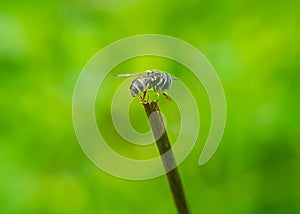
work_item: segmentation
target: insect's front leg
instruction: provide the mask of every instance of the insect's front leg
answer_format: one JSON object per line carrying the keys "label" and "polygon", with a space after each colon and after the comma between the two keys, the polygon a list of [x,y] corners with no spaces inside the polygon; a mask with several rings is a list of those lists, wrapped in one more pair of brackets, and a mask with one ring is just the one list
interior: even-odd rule
{"label": "insect's front leg", "polygon": [[172,102],[172,100],[170,96],[168,96],[167,92],[162,91],[161,93],[165,96],[168,101]]}
{"label": "insect's front leg", "polygon": [[167,92],[160,90],[153,90],[156,92],[157,96],[157,102],[159,99],[159,95],[160,93],[164,95],[168,101],[172,102],[172,100],[170,96],[168,96]]}

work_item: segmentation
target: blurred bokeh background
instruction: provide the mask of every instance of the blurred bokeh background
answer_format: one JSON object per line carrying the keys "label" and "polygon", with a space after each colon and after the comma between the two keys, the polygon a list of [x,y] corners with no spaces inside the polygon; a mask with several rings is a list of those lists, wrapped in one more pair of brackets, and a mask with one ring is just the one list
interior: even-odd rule
{"label": "blurred bokeh background", "polygon": [[[77,78],[86,62],[100,49],[115,41],[132,35],[150,33],[165,34],[183,39],[201,50],[214,66],[223,84],[227,102],[227,123],[222,143],[213,158],[204,166],[198,166],[197,162],[210,126],[210,113],[208,100],[202,86],[196,83],[193,76],[182,77],[186,83],[190,83],[196,97],[202,119],[199,139],[196,146],[190,155],[179,167],[192,213],[300,213],[300,125],[299,102],[300,83],[300,31],[299,2],[295,0],[279,1],[198,1],[194,0],[182,1],[109,0],[95,1],[90,0],[42,1],[33,0],[19,1],[2,0],[0,7],[0,213],[176,213],[165,176],[147,181],[131,181],[119,179],[98,170],[83,153],[74,133],[72,122],[72,97]],[[146,65],[177,71],[180,66],[161,59],[139,59],[128,63],[139,71]],[[141,123],[132,122],[137,129],[146,130],[145,117],[140,110]],[[100,130],[109,137],[115,133],[108,125]],[[109,106],[99,104],[103,98],[99,98],[98,109],[109,112]],[[124,146],[115,142],[112,148],[124,150]],[[165,116],[174,121],[178,116],[172,119],[172,109]],[[110,120],[102,117],[98,111],[98,120]],[[120,80],[111,80],[120,85]],[[134,122],[135,115],[130,114]]]}

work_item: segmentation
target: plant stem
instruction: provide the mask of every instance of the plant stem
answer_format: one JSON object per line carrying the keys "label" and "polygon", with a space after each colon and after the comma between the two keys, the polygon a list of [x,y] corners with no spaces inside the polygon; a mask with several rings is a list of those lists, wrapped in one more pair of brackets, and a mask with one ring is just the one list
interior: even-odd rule
{"label": "plant stem", "polygon": [[156,140],[156,144],[159,150],[165,170],[167,171],[167,176],[170,188],[172,192],[173,198],[177,208],[178,214],[190,214],[187,201],[184,192],[181,180],[174,156],[171,147],[161,114],[158,106],[157,101],[153,101],[150,103],[146,102],[142,102],[149,120],[154,136]]}

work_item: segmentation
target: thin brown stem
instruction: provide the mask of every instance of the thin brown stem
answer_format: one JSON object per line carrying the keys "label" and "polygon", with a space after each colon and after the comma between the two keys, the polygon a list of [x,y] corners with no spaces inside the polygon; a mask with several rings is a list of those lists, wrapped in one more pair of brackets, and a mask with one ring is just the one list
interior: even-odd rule
{"label": "thin brown stem", "polygon": [[178,214],[188,214],[190,213],[187,201],[184,192],[181,180],[178,169],[176,166],[176,162],[172,151],[171,146],[164,124],[159,108],[156,101],[152,101],[151,103],[146,102],[142,103],[148,116],[152,131],[156,140],[156,144],[159,150],[163,163],[165,170],[166,170],[170,188],[172,192],[173,198],[177,208]]}

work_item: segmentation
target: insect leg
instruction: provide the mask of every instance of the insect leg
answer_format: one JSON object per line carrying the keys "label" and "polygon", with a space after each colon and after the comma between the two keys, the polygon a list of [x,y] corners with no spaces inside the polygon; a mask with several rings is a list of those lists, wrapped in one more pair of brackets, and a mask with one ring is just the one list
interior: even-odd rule
{"label": "insect leg", "polygon": [[168,101],[172,102],[172,100],[170,96],[168,96],[167,92],[162,91],[161,93],[165,96]]}
{"label": "insect leg", "polygon": [[144,91],[143,98],[142,99],[144,100],[146,96],[147,92],[148,91]]}
{"label": "insect leg", "polygon": [[147,94],[147,90],[145,91],[144,91],[142,99],[140,103],[143,104],[147,104],[147,100],[145,100],[146,94]]}
{"label": "insect leg", "polygon": [[156,91],[157,97],[157,103],[159,99],[159,93],[160,92]]}

